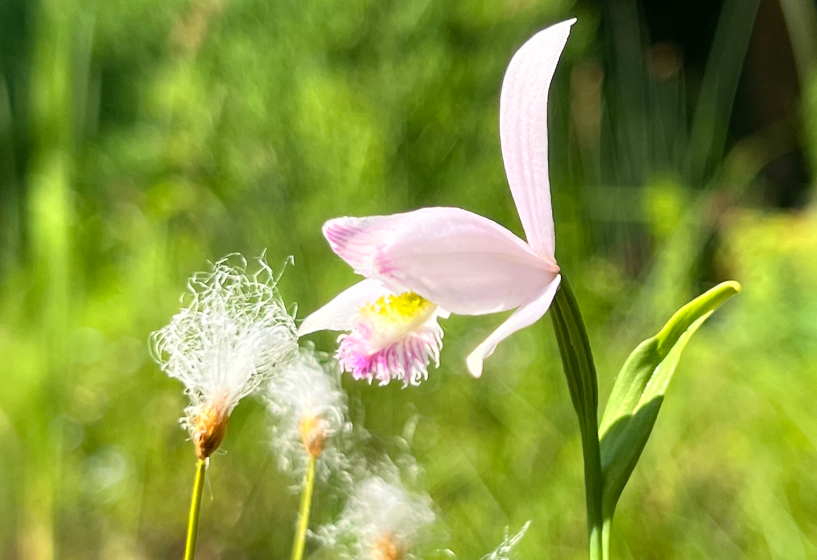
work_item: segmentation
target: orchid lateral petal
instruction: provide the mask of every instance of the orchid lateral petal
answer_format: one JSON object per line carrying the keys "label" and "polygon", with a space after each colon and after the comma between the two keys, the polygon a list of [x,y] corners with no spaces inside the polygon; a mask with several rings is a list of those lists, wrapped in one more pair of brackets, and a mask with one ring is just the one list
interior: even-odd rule
{"label": "orchid lateral petal", "polygon": [[530,301],[556,277],[558,266],[540,258],[520,239],[493,221],[462,209],[436,207],[399,214],[361,218],[339,218],[328,221],[322,229],[332,249],[361,275],[378,280],[395,293],[414,292],[453,313],[471,315],[483,314],[508,310]]}
{"label": "orchid lateral petal", "polygon": [[361,308],[383,296],[393,294],[377,280],[366,279],[354,285],[342,292],[329,302],[308,316],[302,323],[298,331],[298,335],[303,336],[321,330],[343,331],[352,329]]}
{"label": "orchid lateral petal", "polygon": [[517,331],[531,325],[539,319],[548,311],[561,281],[561,276],[557,275],[534,299],[522,305],[483,342],[467,357],[467,365],[470,372],[474,377],[480,377],[483,369],[483,360],[491,355],[500,342]]}
{"label": "orchid lateral petal", "polygon": [[529,244],[542,258],[553,260],[555,252],[555,237],[552,212],[548,167],[547,105],[549,89],[558,61],[567,41],[571,27],[576,20],[571,19],[552,26],[539,32],[526,42],[514,55],[505,73],[500,98],[500,133],[502,153],[509,185]]}

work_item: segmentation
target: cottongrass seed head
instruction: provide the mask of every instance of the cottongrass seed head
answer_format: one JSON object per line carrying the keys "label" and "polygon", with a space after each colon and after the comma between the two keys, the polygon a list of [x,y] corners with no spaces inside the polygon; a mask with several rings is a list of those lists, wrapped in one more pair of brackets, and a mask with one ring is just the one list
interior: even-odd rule
{"label": "cottongrass seed head", "polygon": [[336,362],[321,353],[316,352],[312,344],[301,347],[297,356],[281,375],[270,381],[264,393],[268,409],[273,417],[272,445],[282,470],[300,479],[306,468],[309,456],[318,459],[318,476],[324,480],[334,471],[345,471],[346,458],[339,445],[334,444],[335,437],[352,429],[347,417],[346,396],[340,385],[340,372]]}
{"label": "cottongrass seed head", "polygon": [[195,444],[197,456],[202,459],[209,457],[219,446],[225,434],[228,418],[238,402],[291,363],[297,355],[298,341],[294,320],[287,310],[276,289],[276,278],[262,257],[257,260],[257,269],[249,275],[246,260],[240,255],[231,255],[215,262],[211,271],[195,273],[188,283],[188,292],[181,300],[186,306],[172,318],[171,323],[151,335],[151,353],[164,372],[182,382],[190,399],[182,425],[188,429]]}
{"label": "cottongrass seed head", "polygon": [[417,557],[416,553],[428,534],[435,518],[431,500],[427,495],[414,493],[405,488],[399,481],[390,482],[379,476],[370,476],[357,484],[337,522],[333,525],[321,529],[318,534],[320,540],[337,551],[339,557],[345,560],[409,560]]}

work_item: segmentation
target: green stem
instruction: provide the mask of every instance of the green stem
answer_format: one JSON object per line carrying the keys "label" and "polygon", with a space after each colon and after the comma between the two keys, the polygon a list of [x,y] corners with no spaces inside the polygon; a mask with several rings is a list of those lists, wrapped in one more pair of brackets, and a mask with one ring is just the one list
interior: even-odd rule
{"label": "green stem", "polygon": [[206,459],[198,459],[197,468],[190,509],[187,537],[184,560],[192,560],[194,559],[201,501],[202,492],[204,483],[207,464]]}
{"label": "green stem", "polygon": [[306,532],[308,527],[312,497],[314,485],[316,461],[317,457],[309,454],[308,466],[305,481],[304,489],[302,493],[299,514],[296,536],[293,545],[291,560],[301,560],[303,556]]}
{"label": "green stem", "polygon": [[598,433],[598,387],[596,373],[589,340],[577,301],[566,278],[563,277],[551,308],[551,315],[573,405],[578,417],[581,436],[584,464],[589,555],[590,560],[606,560],[602,508],[603,481]]}

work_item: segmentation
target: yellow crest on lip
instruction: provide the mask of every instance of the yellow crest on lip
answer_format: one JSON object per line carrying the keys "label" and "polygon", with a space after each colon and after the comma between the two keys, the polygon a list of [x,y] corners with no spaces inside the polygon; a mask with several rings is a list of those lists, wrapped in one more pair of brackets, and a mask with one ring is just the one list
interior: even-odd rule
{"label": "yellow crest on lip", "polygon": [[411,329],[425,322],[436,309],[436,305],[413,292],[407,292],[397,295],[385,295],[361,309],[361,316],[373,324],[385,329],[400,327]]}

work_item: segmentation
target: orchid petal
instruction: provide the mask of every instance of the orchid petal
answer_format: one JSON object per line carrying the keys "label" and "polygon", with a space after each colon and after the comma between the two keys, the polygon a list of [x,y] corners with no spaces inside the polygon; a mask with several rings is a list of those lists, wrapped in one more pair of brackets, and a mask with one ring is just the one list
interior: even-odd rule
{"label": "orchid petal", "polygon": [[528,241],[534,251],[542,257],[553,260],[555,252],[555,237],[552,213],[548,168],[547,107],[549,87],[575,18],[552,26],[539,32],[526,42],[514,55],[506,71],[500,97],[500,133],[503,158],[510,188]]}
{"label": "orchid petal", "polygon": [[366,279],[356,284],[342,292],[329,302],[308,316],[301,325],[297,334],[301,336],[321,330],[343,331],[351,330],[361,308],[385,295],[389,295],[393,293],[376,280]]}
{"label": "orchid petal", "polygon": [[546,313],[550,306],[560,284],[561,276],[557,275],[555,279],[542,290],[537,296],[527,303],[521,306],[467,357],[466,363],[471,374],[475,377],[481,377],[483,366],[483,360],[490,356],[500,342],[512,334],[534,323]]}
{"label": "orchid petal", "polygon": [[520,239],[493,221],[462,209],[437,207],[399,214],[361,218],[340,218],[328,221],[322,229],[333,250],[360,274],[379,280],[387,287],[397,293],[412,291],[453,313],[476,315],[508,310],[529,301],[554,279],[559,267],[539,257]]}

